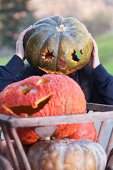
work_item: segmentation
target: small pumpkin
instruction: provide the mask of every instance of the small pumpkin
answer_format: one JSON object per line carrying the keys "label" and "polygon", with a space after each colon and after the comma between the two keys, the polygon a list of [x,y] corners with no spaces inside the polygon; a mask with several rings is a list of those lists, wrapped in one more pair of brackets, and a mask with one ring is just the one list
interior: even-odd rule
{"label": "small pumpkin", "polygon": [[82,67],[88,63],[90,58],[93,46],[89,33],[85,25],[75,18],[71,17],[66,18],[59,16],[50,16],[52,17],[45,18],[41,20],[40,20],[34,24],[33,28],[26,33],[24,39],[25,55],[29,63],[35,67],[43,70],[47,73],[51,73],[66,74],[72,73],[72,72],[82,68]]}
{"label": "small pumpkin", "polygon": [[62,140],[52,140],[48,141],[38,142],[36,144],[32,145],[28,153],[28,157],[31,167],[32,170],[42,169],[45,170],[76,170],[104,170],[106,165],[107,157],[105,152],[101,145],[97,143],[89,141],[83,140],[75,141],[77,140],[69,139],[66,139]]}
{"label": "small pumpkin", "polygon": [[[72,79],[65,75],[46,74],[41,77],[39,76],[33,76],[23,80],[22,81],[11,84],[4,89],[0,94],[0,113],[5,114],[6,114],[18,117],[26,117],[47,116],[65,115],[74,114],[85,114],[86,112],[86,102],[84,94],[79,85]],[[39,136],[35,133],[33,128],[18,128],[18,133],[22,142],[24,143],[28,143],[30,144],[36,142],[39,138]],[[62,138],[67,137],[76,131],[77,128],[79,128],[80,124],[73,124],[69,125],[61,125],[57,126],[55,133],[52,137],[58,138]]]}

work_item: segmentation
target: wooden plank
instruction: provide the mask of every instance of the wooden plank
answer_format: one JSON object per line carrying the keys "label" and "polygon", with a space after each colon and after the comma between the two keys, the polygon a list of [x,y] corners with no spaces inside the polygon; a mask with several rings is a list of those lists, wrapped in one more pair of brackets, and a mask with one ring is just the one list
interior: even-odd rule
{"label": "wooden plank", "polygon": [[87,110],[100,111],[100,112],[113,111],[113,105],[107,105],[94,103],[87,103]]}
{"label": "wooden plank", "polygon": [[[57,116],[49,116],[41,117],[37,117],[20,118],[10,117],[10,120],[7,116],[7,121],[9,125],[9,126],[17,128],[15,127],[22,127],[39,126],[50,125],[67,124],[78,123],[82,122],[86,122],[99,121],[112,120],[113,118],[113,111],[109,111],[111,112],[97,112],[89,114],[79,114],[73,115]],[[2,118],[2,123],[3,121],[3,116]],[[6,123],[6,118],[4,119],[5,121]]]}

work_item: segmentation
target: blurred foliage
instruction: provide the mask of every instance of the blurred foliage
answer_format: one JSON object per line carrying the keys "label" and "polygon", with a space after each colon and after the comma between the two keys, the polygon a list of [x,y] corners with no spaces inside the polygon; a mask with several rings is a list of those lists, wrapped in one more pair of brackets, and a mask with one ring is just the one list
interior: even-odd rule
{"label": "blurred foliage", "polygon": [[100,59],[102,63],[112,63],[112,67],[113,65],[113,32],[109,32],[103,35],[96,36],[95,39],[97,43],[98,46]]}
{"label": "blurred foliage", "polygon": [[107,70],[107,71],[113,75],[113,32],[109,32],[103,35],[97,36],[96,35],[95,39],[97,43],[99,51],[100,62],[102,63]]}
{"label": "blurred foliage", "polygon": [[28,8],[28,4],[29,0],[24,0],[26,1],[20,0],[1,0],[0,14],[1,18],[0,28],[1,46],[8,46],[12,48],[15,48],[15,40],[17,39],[18,35],[18,33],[21,29],[21,25],[25,26],[24,27],[24,30],[28,25],[29,27],[29,22],[31,25],[31,21],[33,21],[35,20],[33,15],[32,14],[32,10],[31,12]]}
{"label": "blurred foliage", "polygon": [[92,18],[88,20],[84,20],[83,22],[86,26],[90,33],[92,33],[94,35],[99,35],[104,33],[109,30],[110,30],[111,26],[111,22],[112,18],[111,17],[108,13],[104,12],[97,12],[97,14],[95,14]]}

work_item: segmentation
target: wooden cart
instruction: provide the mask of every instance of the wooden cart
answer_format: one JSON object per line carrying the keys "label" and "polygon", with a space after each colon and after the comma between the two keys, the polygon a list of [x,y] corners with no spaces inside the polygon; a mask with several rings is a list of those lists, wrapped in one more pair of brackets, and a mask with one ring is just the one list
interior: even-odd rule
{"label": "wooden cart", "polygon": [[98,121],[98,125],[99,127],[97,133],[98,133],[97,142],[101,144],[102,145],[103,136],[105,135],[107,136],[108,134],[104,134],[106,133],[106,124],[110,123],[108,121],[112,122],[111,125],[112,126],[110,130],[109,131],[109,137],[107,138],[105,142],[103,140],[104,145],[105,146],[103,146],[106,152],[108,160],[107,163],[105,170],[113,170],[113,122],[113,106],[98,104],[91,103],[87,103],[87,107],[88,113],[84,115],[74,115],[60,116],[38,117],[34,119],[35,118],[17,118],[1,114],[0,115],[0,125],[10,153],[12,160],[13,164],[13,168],[10,162],[4,157],[0,154],[0,170],[21,170],[20,167],[15,151],[15,150],[10,137],[9,132],[11,132],[15,144],[18,150],[20,157],[21,161],[23,162],[24,168],[26,170],[31,170],[30,164],[29,163],[24,149],[22,144],[21,143],[17,133],[16,128],[21,127],[35,127],[51,125],[66,124],[78,123],[83,122],[93,122],[97,123]]}

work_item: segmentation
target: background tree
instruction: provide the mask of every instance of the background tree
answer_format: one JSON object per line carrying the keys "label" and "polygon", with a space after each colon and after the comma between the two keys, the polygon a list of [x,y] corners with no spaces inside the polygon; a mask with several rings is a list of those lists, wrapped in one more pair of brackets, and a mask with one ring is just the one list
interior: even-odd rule
{"label": "background tree", "polygon": [[34,16],[32,15],[32,11],[29,10],[28,7],[29,0],[0,0],[1,1],[0,14],[0,32],[1,46],[7,46],[13,48],[15,47],[15,40],[17,39],[18,33],[19,32],[23,29],[24,29],[28,26],[32,24],[35,20]]}

